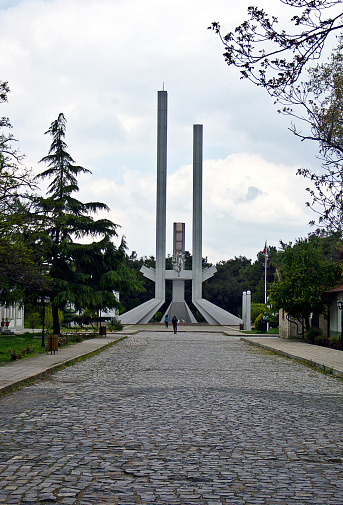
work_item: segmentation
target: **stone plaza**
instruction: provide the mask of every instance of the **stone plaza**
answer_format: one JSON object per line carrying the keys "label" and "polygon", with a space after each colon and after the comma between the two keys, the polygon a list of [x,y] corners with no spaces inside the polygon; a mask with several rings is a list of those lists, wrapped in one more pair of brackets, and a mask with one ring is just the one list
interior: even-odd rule
{"label": "stone plaza", "polygon": [[1,398],[0,503],[9,504],[115,505],[120,504],[206,504],[210,505],[239,504],[298,504],[339,505],[343,504],[343,438],[343,383],[337,379],[290,360],[250,346],[237,337],[211,332],[210,328],[202,332],[143,331],[133,335],[97,355]]}

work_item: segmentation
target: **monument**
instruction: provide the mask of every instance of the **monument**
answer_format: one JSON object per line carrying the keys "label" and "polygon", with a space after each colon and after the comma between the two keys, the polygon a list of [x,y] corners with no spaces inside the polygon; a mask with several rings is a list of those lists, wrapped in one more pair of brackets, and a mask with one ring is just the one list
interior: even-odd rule
{"label": "monument", "polygon": [[189,308],[185,300],[185,280],[192,280],[192,270],[186,270],[184,262],[185,250],[185,223],[174,223],[173,228],[173,270],[166,270],[166,279],[172,279],[172,300],[162,320],[163,321],[166,314],[167,314],[171,317],[176,316],[180,322],[193,323],[197,322],[193,314]]}
{"label": "monument", "polygon": [[157,145],[157,190],[156,213],[156,268],[141,267],[141,273],[155,283],[155,297],[135,308],[121,315],[120,319],[123,324],[147,324],[165,302],[165,280],[171,280],[173,288],[172,301],[167,311],[170,318],[175,315],[180,321],[196,323],[196,319],[187,305],[184,298],[185,280],[192,280],[192,303],[210,325],[221,325],[238,326],[242,324],[242,320],[202,298],[202,283],[214,275],[216,271],[216,266],[202,268],[202,195],[203,145],[203,125],[197,124],[193,126],[193,212],[192,247],[192,270],[185,270],[184,265],[185,223],[174,223],[173,248],[173,270],[166,270],[166,193],[167,171],[167,91],[158,91]]}

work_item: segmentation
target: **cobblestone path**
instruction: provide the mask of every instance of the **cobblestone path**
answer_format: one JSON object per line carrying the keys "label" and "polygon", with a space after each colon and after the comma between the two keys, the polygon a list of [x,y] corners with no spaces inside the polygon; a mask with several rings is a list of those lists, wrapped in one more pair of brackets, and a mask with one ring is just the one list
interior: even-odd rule
{"label": "cobblestone path", "polygon": [[235,337],[228,337],[218,334],[184,333],[176,335],[160,332],[135,335],[94,357],[57,373],[49,378],[0,399],[0,503],[11,504],[115,505],[120,504],[180,504],[343,505],[343,383],[292,361],[248,346]]}

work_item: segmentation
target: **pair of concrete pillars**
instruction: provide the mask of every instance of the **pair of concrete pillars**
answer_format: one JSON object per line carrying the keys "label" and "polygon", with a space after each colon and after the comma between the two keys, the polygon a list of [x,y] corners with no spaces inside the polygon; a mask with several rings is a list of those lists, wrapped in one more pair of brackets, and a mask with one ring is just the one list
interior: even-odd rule
{"label": "pair of concrete pillars", "polygon": [[[147,324],[165,302],[165,280],[171,280],[173,284],[173,300],[167,311],[170,319],[175,315],[180,321],[196,323],[196,320],[184,299],[184,285],[186,280],[192,280],[192,302],[195,307],[203,316],[209,324],[239,326],[242,320],[202,298],[202,283],[216,273],[216,267],[202,268],[202,176],[203,154],[203,125],[197,124],[193,126],[193,218],[192,241],[192,270],[185,270],[182,258],[184,251],[184,223],[174,223],[174,247],[173,270],[166,270],[166,208],[167,162],[167,91],[158,91],[157,143],[157,190],[156,213],[156,269],[144,267],[140,268],[144,276],[155,282],[155,298],[121,315],[121,322],[125,324]],[[176,247],[177,237],[176,227],[182,225],[183,235],[181,249]]]}
{"label": "pair of concrete pillars", "polygon": [[245,292],[244,290],[242,297],[242,312],[243,326],[243,330],[248,331],[252,330],[251,329],[251,292],[249,291]]}

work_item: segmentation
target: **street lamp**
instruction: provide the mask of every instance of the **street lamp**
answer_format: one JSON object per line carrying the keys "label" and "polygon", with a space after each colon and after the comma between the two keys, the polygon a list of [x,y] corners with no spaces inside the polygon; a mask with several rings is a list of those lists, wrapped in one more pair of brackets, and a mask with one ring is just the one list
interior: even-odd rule
{"label": "street lamp", "polygon": [[45,308],[48,303],[49,305],[50,299],[50,297],[48,296],[42,296],[44,297],[39,296],[38,298],[37,296],[37,303],[43,305],[43,312],[42,331],[42,336],[41,347],[45,348],[45,336],[44,332],[45,328]]}
{"label": "street lamp", "polygon": [[[340,346],[340,350],[343,351],[343,312],[341,312],[341,331]],[[337,300],[337,305],[338,309],[342,311],[343,309],[343,301],[341,300]]]}

